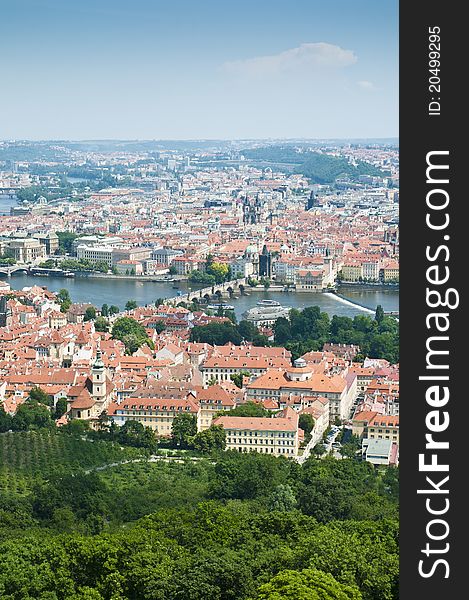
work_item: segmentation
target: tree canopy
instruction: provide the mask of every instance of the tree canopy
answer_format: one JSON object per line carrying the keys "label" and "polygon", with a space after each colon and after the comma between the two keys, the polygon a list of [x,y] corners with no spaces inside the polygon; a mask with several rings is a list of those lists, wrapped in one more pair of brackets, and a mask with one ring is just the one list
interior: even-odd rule
{"label": "tree canopy", "polygon": [[197,460],[184,460],[188,450],[167,450],[178,455],[178,461],[147,461],[148,448],[138,447],[147,429],[133,421],[121,427],[109,425],[101,431],[92,431],[77,420],[60,429],[0,434],[0,596],[6,600],[20,598],[64,600],[90,598],[129,600],[268,600],[307,598],[357,600],[398,600],[398,577],[397,468],[375,470],[372,466],[347,459],[309,459],[301,465],[286,458],[254,453],[212,452],[210,441],[212,434],[223,436],[220,428],[210,428],[192,437],[192,443],[199,439]]}
{"label": "tree canopy", "polygon": [[130,317],[119,317],[114,323],[111,332],[113,338],[121,340],[125,345],[127,354],[132,354],[143,345],[146,344],[153,349],[153,343],[148,336],[144,327],[134,319]]}
{"label": "tree canopy", "polygon": [[276,345],[283,345],[292,352],[294,359],[307,352],[321,350],[325,343],[352,344],[360,347],[361,355],[373,358],[383,358],[392,363],[399,363],[399,324],[393,317],[384,315],[384,311],[378,306],[376,318],[360,315],[353,318],[334,315],[331,320],[327,313],[321,312],[318,305],[301,310],[295,309],[290,310],[289,319],[281,317],[274,323],[274,339]]}

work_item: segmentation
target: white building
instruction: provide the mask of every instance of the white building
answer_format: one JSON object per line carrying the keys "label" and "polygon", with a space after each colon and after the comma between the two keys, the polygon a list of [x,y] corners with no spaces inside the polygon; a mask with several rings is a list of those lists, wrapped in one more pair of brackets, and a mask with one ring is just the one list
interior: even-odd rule
{"label": "white building", "polygon": [[107,246],[97,246],[79,245],[77,248],[77,258],[80,260],[87,260],[94,263],[101,262],[107,263],[110,268],[112,267],[113,263],[113,247]]}
{"label": "white building", "polygon": [[226,435],[226,449],[242,452],[257,452],[279,456],[296,457],[298,453],[299,442],[298,437],[298,416],[294,411],[290,411],[288,417],[284,418],[242,417],[221,416],[214,420],[212,424],[222,426]]}

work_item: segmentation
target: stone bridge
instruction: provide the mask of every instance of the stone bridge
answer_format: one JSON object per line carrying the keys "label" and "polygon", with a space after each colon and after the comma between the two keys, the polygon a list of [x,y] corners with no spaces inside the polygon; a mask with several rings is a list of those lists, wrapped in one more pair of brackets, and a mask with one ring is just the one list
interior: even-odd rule
{"label": "stone bridge", "polygon": [[6,275],[9,277],[15,272],[23,272],[28,273],[29,271],[29,267],[24,265],[0,266],[0,275]]}
{"label": "stone bridge", "polygon": [[176,305],[181,302],[189,304],[192,303],[209,303],[214,299],[218,301],[225,297],[231,297],[237,292],[243,294],[246,287],[246,278],[242,278],[214,285],[198,290],[194,290],[186,294],[165,299],[165,303],[170,303]]}

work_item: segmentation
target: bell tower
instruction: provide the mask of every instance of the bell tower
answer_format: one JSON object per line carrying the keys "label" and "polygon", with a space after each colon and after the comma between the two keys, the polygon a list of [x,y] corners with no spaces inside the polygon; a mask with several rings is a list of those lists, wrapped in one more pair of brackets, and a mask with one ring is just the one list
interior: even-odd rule
{"label": "bell tower", "polygon": [[106,371],[104,363],[102,359],[102,354],[99,346],[96,353],[96,358],[92,366],[91,374],[92,390],[91,394],[97,403],[105,403],[107,394],[106,375]]}

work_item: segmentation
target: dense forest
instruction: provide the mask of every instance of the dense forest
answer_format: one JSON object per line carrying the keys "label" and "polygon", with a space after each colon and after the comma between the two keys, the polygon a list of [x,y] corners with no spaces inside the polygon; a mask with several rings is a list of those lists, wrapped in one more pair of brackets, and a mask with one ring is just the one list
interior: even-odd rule
{"label": "dense forest", "polygon": [[302,465],[287,459],[258,454],[218,453],[204,459],[181,451],[178,462],[161,453],[152,463],[142,450],[118,448],[57,431],[0,434],[0,597],[5,600],[92,600],[279,600],[286,599],[389,600],[397,598],[398,558],[398,469],[375,470],[370,464],[349,459],[310,458]]}

